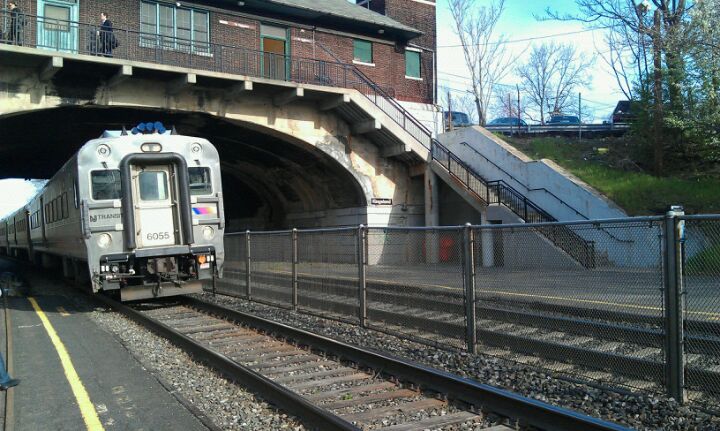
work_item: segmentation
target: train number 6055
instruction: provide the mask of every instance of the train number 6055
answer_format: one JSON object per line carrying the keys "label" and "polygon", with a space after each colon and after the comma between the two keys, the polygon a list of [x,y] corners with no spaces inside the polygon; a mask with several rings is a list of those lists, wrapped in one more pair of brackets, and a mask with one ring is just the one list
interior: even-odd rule
{"label": "train number 6055", "polygon": [[158,232],[154,233],[149,233],[146,235],[146,239],[149,240],[153,241],[162,240],[166,240],[170,239],[170,235],[168,232],[164,232],[156,233]]}

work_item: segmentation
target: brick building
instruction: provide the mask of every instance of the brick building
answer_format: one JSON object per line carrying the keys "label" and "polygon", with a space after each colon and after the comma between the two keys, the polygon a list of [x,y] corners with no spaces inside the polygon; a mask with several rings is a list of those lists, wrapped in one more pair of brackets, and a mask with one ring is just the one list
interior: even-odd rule
{"label": "brick building", "polygon": [[[38,45],[56,46],[63,51],[83,50],[82,45],[91,39],[82,33],[92,33],[92,26],[70,24],[65,21],[99,25],[99,12],[105,11],[113,23],[118,40],[123,50],[161,47],[169,55],[175,50],[196,54],[198,64],[221,46],[247,49],[246,55],[265,56],[263,67],[285,74],[286,62],[280,56],[317,59],[332,62],[352,63],[385,91],[423,118],[423,111],[434,112],[435,90],[435,0],[358,0],[359,5],[343,0],[248,0],[244,1],[204,0],[170,2],[157,0],[17,0],[22,13],[30,15],[27,19],[38,20],[37,33],[25,37],[37,40]],[[266,53],[276,54],[272,59]]]}

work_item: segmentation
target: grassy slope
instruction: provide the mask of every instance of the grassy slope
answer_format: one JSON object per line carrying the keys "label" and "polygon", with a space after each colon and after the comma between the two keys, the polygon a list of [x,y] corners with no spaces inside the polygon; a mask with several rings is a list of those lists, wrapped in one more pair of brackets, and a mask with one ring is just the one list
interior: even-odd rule
{"label": "grassy slope", "polygon": [[[526,140],[514,140],[508,141],[534,159],[548,158],[554,161],[578,177],[603,193],[632,215],[662,214],[670,204],[682,204],[688,213],[720,213],[720,178],[687,179],[674,177],[657,178],[645,173],[629,171],[616,167],[623,164],[617,162],[624,159],[622,145],[613,145],[613,141],[585,141],[581,143],[563,138],[537,138]],[[594,148],[599,146],[610,149],[606,154],[599,154]]]}

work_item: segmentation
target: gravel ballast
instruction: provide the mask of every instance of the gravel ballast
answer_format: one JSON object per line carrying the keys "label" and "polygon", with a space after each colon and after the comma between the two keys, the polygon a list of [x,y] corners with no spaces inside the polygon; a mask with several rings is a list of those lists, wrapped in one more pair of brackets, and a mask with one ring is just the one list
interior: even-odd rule
{"label": "gravel ballast", "polygon": [[592,416],[614,421],[633,428],[647,430],[720,430],[720,417],[710,415],[694,407],[680,405],[671,399],[639,393],[625,394],[559,378],[536,368],[496,357],[484,355],[471,355],[466,353],[440,349],[349,324],[227,296],[205,293],[197,295],[199,299],[205,300],[298,328],[306,330],[359,346],[378,350],[479,381],[483,383],[502,388],[555,405],[572,409]]}
{"label": "gravel ballast", "polygon": [[207,417],[217,428],[225,430],[290,430],[297,431],[305,429],[297,419],[275,409],[238,385],[226,379],[211,369],[192,360],[186,353],[169,342],[118,313],[110,312],[99,308],[90,314],[99,325],[115,335],[142,365],[160,380]]}

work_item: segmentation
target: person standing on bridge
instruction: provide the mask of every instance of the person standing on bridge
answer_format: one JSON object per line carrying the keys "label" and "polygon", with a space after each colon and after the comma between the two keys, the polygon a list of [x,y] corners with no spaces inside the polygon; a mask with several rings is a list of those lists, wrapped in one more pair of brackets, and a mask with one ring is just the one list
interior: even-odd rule
{"label": "person standing on bridge", "polygon": [[10,13],[10,20],[7,38],[10,44],[22,45],[24,21],[24,16],[15,1],[10,1],[7,6]]}
{"label": "person standing on bridge", "polygon": [[[0,390],[4,391],[12,387],[16,386],[20,383],[20,379],[12,379],[7,372],[4,359],[0,353]],[[1,287],[0,289],[0,297],[5,293]]]}
{"label": "person standing on bridge", "polygon": [[113,26],[112,21],[109,20],[107,13],[101,11],[100,15],[101,21],[100,30],[98,31],[98,35],[100,39],[100,51],[102,55],[108,57],[112,57],[112,51],[115,46],[114,44],[115,42],[113,31]]}

